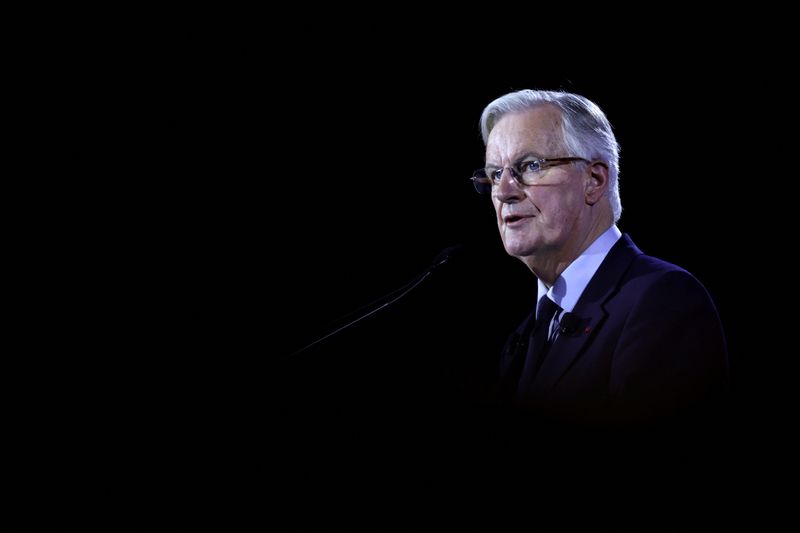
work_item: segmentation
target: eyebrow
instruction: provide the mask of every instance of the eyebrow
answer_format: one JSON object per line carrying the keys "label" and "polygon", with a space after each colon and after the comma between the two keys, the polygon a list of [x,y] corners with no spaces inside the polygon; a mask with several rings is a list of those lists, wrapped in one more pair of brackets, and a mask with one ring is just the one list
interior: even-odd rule
{"label": "eyebrow", "polygon": [[[528,152],[514,160],[513,164],[516,165],[524,161],[529,158],[537,159],[543,159],[542,156],[534,152]],[[500,165],[491,163],[486,163],[484,168],[500,168]]]}

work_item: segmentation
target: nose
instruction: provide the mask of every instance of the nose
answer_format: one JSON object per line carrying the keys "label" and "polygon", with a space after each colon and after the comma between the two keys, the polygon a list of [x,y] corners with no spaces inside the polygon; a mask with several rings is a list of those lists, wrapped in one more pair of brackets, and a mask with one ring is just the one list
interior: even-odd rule
{"label": "nose", "polygon": [[503,203],[515,203],[521,200],[525,196],[516,178],[513,175],[513,169],[509,167],[505,167],[502,172],[499,183],[495,186],[494,193],[496,198]]}

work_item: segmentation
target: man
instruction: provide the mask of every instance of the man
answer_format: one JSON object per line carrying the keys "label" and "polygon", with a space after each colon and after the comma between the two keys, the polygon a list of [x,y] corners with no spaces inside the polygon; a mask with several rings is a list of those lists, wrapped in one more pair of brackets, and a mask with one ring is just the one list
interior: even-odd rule
{"label": "man", "polygon": [[521,260],[538,279],[538,298],[533,312],[511,336],[502,356],[499,392],[503,402],[558,420],[607,423],[649,422],[698,414],[724,396],[729,375],[723,330],[711,298],[698,280],[681,268],[644,254],[615,225],[622,213],[618,187],[618,145],[607,118],[597,105],[581,96],[564,92],[523,90],[502,96],[488,105],[481,116],[481,130],[486,149],[486,168],[476,171],[472,179],[477,191],[491,195],[503,244],[508,254]]}

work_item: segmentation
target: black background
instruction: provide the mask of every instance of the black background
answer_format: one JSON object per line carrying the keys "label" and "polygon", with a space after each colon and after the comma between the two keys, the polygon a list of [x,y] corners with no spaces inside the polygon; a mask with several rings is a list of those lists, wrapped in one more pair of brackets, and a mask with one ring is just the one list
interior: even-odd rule
{"label": "black background", "polygon": [[[505,457],[537,450],[551,460],[539,475],[560,487],[569,473],[579,479],[621,475],[631,487],[646,478],[657,486],[684,485],[683,472],[704,472],[702,479],[717,486],[752,470],[737,434],[751,441],[765,430],[760,414],[764,364],[744,347],[748,339],[740,300],[749,275],[740,268],[742,241],[742,191],[731,184],[730,168],[711,155],[716,144],[735,143],[744,128],[741,118],[685,89],[684,82],[644,73],[626,78],[571,75],[486,75],[467,67],[444,66],[434,72],[412,65],[345,65],[324,75],[295,78],[276,72],[264,78],[233,69],[220,101],[192,116],[187,158],[196,170],[181,195],[188,252],[177,280],[187,291],[181,303],[188,319],[185,345],[178,345],[190,377],[181,391],[198,428],[210,428],[217,456],[210,471],[242,488],[267,477],[280,494],[279,505],[314,505],[356,498],[391,507],[381,495],[390,489],[435,494],[520,481],[527,468]],[[477,121],[485,104],[508,91],[527,87],[570,90],[591,98],[607,112],[621,145],[621,194],[624,210],[620,225],[644,252],[685,267],[707,287],[718,307],[729,342],[734,392],[731,427],[703,437],[682,437],[618,448],[599,436],[580,441],[544,430],[511,426],[480,409],[482,381],[493,369],[506,335],[529,312],[536,281],[520,263],[504,255],[489,201],[475,194],[468,178],[484,161]],[[459,243],[468,244],[468,252],[388,309],[299,355],[288,355],[342,323],[339,318],[414,279],[444,247]],[[709,73],[692,85],[724,84]]]}
{"label": "black background", "polygon": [[[705,489],[722,505],[740,496],[738,483],[760,471],[752,457],[772,440],[774,405],[766,376],[773,374],[773,350],[757,349],[746,299],[762,276],[753,273],[753,250],[762,230],[751,208],[761,204],[755,177],[764,167],[741,154],[765,153],[761,108],[743,103],[740,68],[715,52],[657,54],[612,65],[589,60],[524,61],[468,52],[458,44],[423,47],[375,39],[374,28],[355,42],[318,43],[310,53],[284,40],[213,26],[172,32],[170,42],[121,81],[130,95],[123,116],[133,126],[136,169],[145,179],[134,195],[143,200],[131,227],[140,255],[130,254],[143,297],[132,353],[119,377],[120,419],[132,454],[125,468],[134,486],[181,495],[174,501],[230,502],[248,512],[261,508],[303,522],[337,523],[373,513],[393,524],[456,496],[460,502],[450,518],[469,518],[471,502],[513,494],[519,486],[550,494],[545,503],[563,503],[562,492],[624,490],[619,497],[661,500],[673,488],[708,511]],[[718,306],[729,344],[734,396],[728,419],[700,435],[572,435],[541,427],[525,427],[482,408],[482,393],[507,335],[530,310],[537,284],[524,266],[503,252],[490,201],[476,194],[468,178],[484,162],[478,122],[482,109],[497,96],[522,88],[565,89],[591,98],[608,114],[620,144],[621,227],[644,252],[686,268],[706,286]],[[389,308],[299,354],[291,354],[342,323],[341,317],[400,287],[423,271],[442,248],[464,243],[466,252]]]}
{"label": "black background", "polygon": [[[404,21],[403,13],[349,12],[340,6],[310,8],[297,19],[282,13],[154,12],[54,14],[53,39],[19,39],[13,52],[26,66],[21,82],[35,102],[21,106],[32,130],[54,141],[34,156],[57,161],[54,175],[33,175],[34,203],[48,192],[53,205],[31,209],[11,233],[28,242],[21,256],[33,266],[23,278],[22,351],[9,350],[7,439],[15,494],[33,517],[146,521],[255,522],[288,526],[482,524],[553,521],[663,525],[699,511],[710,525],[769,520],[755,505],[773,500],[771,476],[787,476],[784,429],[793,427],[791,353],[792,316],[776,309],[791,296],[791,274],[779,272],[792,248],[793,197],[794,163],[779,134],[797,85],[785,78],[778,14],[760,28],[751,9],[739,21],[661,10],[623,30],[577,13],[487,16],[476,21],[436,20],[428,13]],[[484,161],[477,121],[484,106],[503,93],[522,88],[565,89],[591,98],[607,113],[621,146],[622,229],[646,253],[687,268],[707,287],[719,310],[728,340],[734,393],[729,418],[705,431],[669,435],[564,433],[546,426],[526,426],[482,407],[482,393],[507,335],[530,310],[537,284],[522,264],[504,254],[489,200],[476,195],[468,178]],[[409,282],[443,249],[465,243],[466,252],[392,306],[300,354],[289,355],[341,323],[340,317]],[[754,47],[752,35],[765,28],[771,37]]]}
{"label": "black background", "polygon": [[[727,169],[712,153],[714,144],[732,142],[744,127],[740,116],[706,103],[674,82],[641,76],[622,81],[581,75],[488,77],[455,66],[440,72],[416,72],[412,65],[352,72],[345,67],[328,75],[339,83],[276,78],[267,97],[267,81],[235,71],[210,109],[197,100],[198,111],[180,131],[189,133],[186,158],[192,170],[179,194],[179,246],[187,246],[180,283],[189,281],[188,308],[193,323],[218,343],[220,368],[232,370],[228,357],[248,365],[269,365],[328,331],[340,317],[401,286],[422,271],[445,246],[466,243],[470,252],[453,274],[440,273],[393,308],[318,346],[318,353],[297,358],[305,365],[318,358],[334,376],[354,371],[364,383],[374,380],[347,352],[372,352],[371,360],[385,370],[403,358],[397,342],[423,346],[440,338],[468,338],[474,352],[496,352],[509,330],[528,311],[536,281],[518,261],[504,256],[490,202],[474,193],[468,178],[484,161],[477,121],[483,106],[506,91],[528,87],[575,90],[597,102],[609,115],[621,146],[621,193],[624,211],[619,226],[647,253],[680,265],[698,277],[716,301],[730,342],[732,371],[739,385],[759,379],[757,365],[740,350],[743,331],[737,306],[744,273],[730,267],[742,258],[742,188],[731,184]],[[426,380],[423,363],[408,364],[407,372]]]}

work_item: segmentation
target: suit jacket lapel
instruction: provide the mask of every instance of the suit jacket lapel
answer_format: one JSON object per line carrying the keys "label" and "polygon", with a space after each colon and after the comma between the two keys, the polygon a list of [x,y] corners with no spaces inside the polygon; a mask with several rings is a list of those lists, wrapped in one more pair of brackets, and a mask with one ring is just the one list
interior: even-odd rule
{"label": "suit jacket lapel", "polygon": [[607,318],[607,313],[603,305],[616,291],[621,279],[635,258],[643,253],[633,244],[628,234],[624,234],[612,248],[587,286],[573,310],[579,321],[578,326],[572,333],[557,336],[534,382],[533,389],[541,393],[550,391],[585,351],[590,340],[595,337]]}

